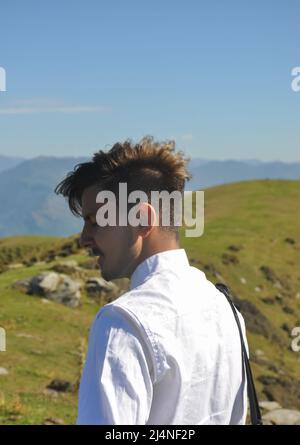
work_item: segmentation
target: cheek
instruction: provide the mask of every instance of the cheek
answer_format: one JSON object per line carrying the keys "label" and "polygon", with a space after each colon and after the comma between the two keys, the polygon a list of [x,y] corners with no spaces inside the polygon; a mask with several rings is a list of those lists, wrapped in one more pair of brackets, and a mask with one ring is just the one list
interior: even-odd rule
{"label": "cheek", "polygon": [[107,238],[106,242],[108,243],[109,241],[109,247],[113,256],[119,256],[121,255],[125,259],[128,254],[128,252],[131,244],[130,233],[128,233],[128,229],[124,230],[124,228],[119,228],[115,227],[117,228],[112,228],[111,232]]}
{"label": "cheek", "polygon": [[104,252],[108,250],[106,249],[109,248],[110,242],[110,237],[105,228],[100,227],[96,227],[93,233],[93,238],[95,243],[99,249],[99,250]]}
{"label": "cheek", "polygon": [[97,240],[100,244],[103,238],[103,235],[102,230],[104,229],[99,229],[98,227],[96,228],[95,228],[93,233],[93,237],[96,243],[97,243]]}
{"label": "cheek", "polygon": [[115,251],[117,253],[122,247],[122,240],[120,237],[119,231],[115,228],[111,227],[105,227],[103,228],[98,228],[95,234],[94,239],[100,250],[102,250],[104,254],[107,253],[114,255]]}
{"label": "cheek", "polygon": [[128,255],[134,246],[132,245],[134,244],[133,235],[129,227],[102,227],[104,228],[98,227],[95,232],[94,237],[95,242],[99,248],[99,250],[102,250],[104,254],[108,254],[112,257],[119,257],[120,255],[124,258]]}

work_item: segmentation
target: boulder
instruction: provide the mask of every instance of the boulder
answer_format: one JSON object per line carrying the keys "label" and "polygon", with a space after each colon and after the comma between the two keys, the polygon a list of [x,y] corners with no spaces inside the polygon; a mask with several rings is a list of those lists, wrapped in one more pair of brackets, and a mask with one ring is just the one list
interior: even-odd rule
{"label": "boulder", "polygon": [[263,423],[267,422],[265,423],[276,425],[299,425],[300,423],[300,411],[287,409],[276,409],[269,412],[262,417],[263,419]]}
{"label": "boulder", "polygon": [[23,290],[28,294],[32,295],[33,294],[38,295],[42,297],[71,307],[77,307],[81,296],[80,292],[81,282],[77,281],[66,275],[53,272],[43,272],[28,280],[19,280],[13,284],[13,286]]}
{"label": "boulder", "polygon": [[30,279],[22,279],[15,281],[12,285],[12,287],[19,290],[23,292],[28,292],[30,287]]}
{"label": "boulder", "polygon": [[56,264],[52,267],[52,270],[59,273],[68,274],[76,273],[80,269],[77,262],[73,260],[68,260],[70,261],[66,261],[60,262]]}
{"label": "boulder", "polygon": [[71,392],[75,390],[76,389],[76,385],[68,381],[63,380],[59,379],[54,379],[48,384],[46,388],[49,390],[55,391],[58,392]]}
{"label": "boulder", "polygon": [[50,294],[56,291],[57,291],[59,284],[60,280],[60,276],[58,273],[52,272],[42,272],[42,273],[38,275],[33,277],[30,282],[30,293],[37,294],[49,297]]}
{"label": "boulder", "polygon": [[100,298],[103,296],[107,301],[111,301],[115,298],[116,298],[119,292],[119,288],[113,283],[112,282],[108,282],[101,277],[90,277],[86,282],[86,290],[89,297],[94,298]]}
{"label": "boulder", "polygon": [[64,260],[66,261],[61,261],[52,266],[51,269],[53,271],[61,274],[65,274],[71,276],[73,279],[84,282],[85,281],[87,276],[88,276],[87,272],[85,269],[78,265],[77,261],[71,260]]}
{"label": "boulder", "polygon": [[49,417],[50,418],[46,418],[43,424],[44,425],[64,425],[65,423],[65,421],[59,418],[55,418]]}
{"label": "boulder", "polygon": [[266,411],[271,411],[275,410],[280,409],[282,408],[280,404],[278,402],[274,401],[260,401],[259,404],[260,408]]}
{"label": "boulder", "polygon": [[8,269],[16,269],[23,268],[24,266],[24,264],[22,263],[13,263],[8,265]]}
{"label": "boulder", "polygon": [[239,260],[236,256],[232,254],[231,254],[226,253],[222,254],[222,260],[223,264],[227,265],[230,264],[239,264]]}

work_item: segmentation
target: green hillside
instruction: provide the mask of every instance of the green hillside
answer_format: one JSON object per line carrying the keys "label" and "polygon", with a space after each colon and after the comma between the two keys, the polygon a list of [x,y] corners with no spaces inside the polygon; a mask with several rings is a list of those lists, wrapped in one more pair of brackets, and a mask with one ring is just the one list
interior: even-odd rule
{"label": "green hillside", "polygon": [[291,329],[300,325],[300,181],[280,180],[260,180],[258,181],[247,181],[214,187],[205,191],[205,227],[203,236],[199,238],[182,238],[182,244],[186,249],[191,262],[205,272],[208,279],[215,283],[221,281],[230,287],[246,320],[254,372],[261,399],[277,400],[286,408],[300,408],[300,383],[299,370],[300,354],[291,350]]}
{"label": "green hillside", "polygon": [[[246,320],[252,361],[260,400],[276,400],[285,408],[300,409],[300,381],[299,374],[300,354],[290,349],[292,328],[300,325],[300,197],[300,181],[280,180],[260,180],[243,182],[214,187],[205,191],[205,232],[201,238],[185,238],[182,229],[181,244],[187,251],[191,263],[205,272],[208,279],[215,283],[221,281],[230,286]],[[27,295],[10,285],[16,280],[33,276],[41,271],[50,270],[63,260],[76,260],[88,275],[97,275],[97,271],[86,267],[91,261],[86,252],[79,249],[76,236],[68,238],[40,237],[17,237],[0,239],[0,327],[6,328],[7,340],[7,352],[0,352],[0,369],[5,368],[8,373],[0,376],[0,423],[24,424],[47,423],[74,423],[76,418],[77,398],[77,387],[86,351],[88,331],[94,315],[105,300],[96,302],[84,292],[79,307],[72,308],[32,295]],[[56,378],[72,383],[72,389],[65,391],[52,391],[46,388]]]}

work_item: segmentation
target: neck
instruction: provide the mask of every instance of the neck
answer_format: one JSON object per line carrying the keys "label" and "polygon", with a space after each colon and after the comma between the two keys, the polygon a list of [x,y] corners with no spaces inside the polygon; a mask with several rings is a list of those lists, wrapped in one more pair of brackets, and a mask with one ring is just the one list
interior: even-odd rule
{"label": "neck", "polygon": [[148,258],[158,253],[170,250],[179,249],[180,247],[179,242],[175,239],[170,239],[166,240],[160,240],[159,242],[151,243],[144,245],[140,254],[138,258],[136,259],[135,266],[130,275],[132,275],[132,274],[138,265]]}

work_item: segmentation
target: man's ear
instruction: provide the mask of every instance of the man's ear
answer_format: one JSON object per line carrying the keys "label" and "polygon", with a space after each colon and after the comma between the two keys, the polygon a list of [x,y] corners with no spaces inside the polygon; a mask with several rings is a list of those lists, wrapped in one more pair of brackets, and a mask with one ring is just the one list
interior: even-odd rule
{"label": "man's ear", "polygon": [[142,225],[147,226],[153,226],[157,225],[157,214],[155,209],[150,203],[146,202],[142,202],[140,205],[140,215],[142,223]]}
{"label": "man's ear", "polygon": [[139,210],[139,216],[141,223],[139,227],[140,231],[142,231],[142,232],[145,237],[149,235],[152,231],[154,227],[158,225],[157,220],[157,214],[154,207],[150,204],[146,202],[142,202],[140,205]]}

